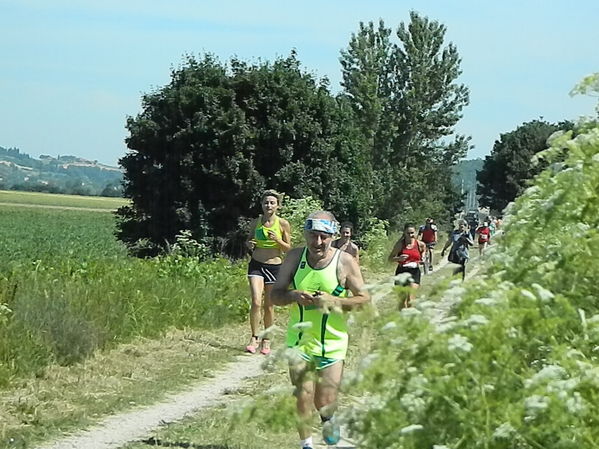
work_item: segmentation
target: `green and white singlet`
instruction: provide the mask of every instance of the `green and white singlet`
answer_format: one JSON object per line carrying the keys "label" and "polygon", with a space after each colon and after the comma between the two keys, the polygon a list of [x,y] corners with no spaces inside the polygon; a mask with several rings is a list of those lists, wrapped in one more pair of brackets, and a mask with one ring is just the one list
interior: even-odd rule
{"label": "green and white singlet", "polygon": [[[309,356],[322,357],[340,360],[345,358],[348,346],[348,338],[346,318],[343,313],[334,312],[326,313],[316,306],[303,306],[296,304],[291,310],[287,336],[287,347],[295,347],[301,352]],[[304,248],[299,264],[293,277],[293,289],[307,291],[311,293],[318,291],[326,292],[334,296],[347,297],[347,290],[339,284],[337,269],[341,252],[338,248],[328,265],[320,269],[316,269],[310,266],[307,259],[307,248]]]}

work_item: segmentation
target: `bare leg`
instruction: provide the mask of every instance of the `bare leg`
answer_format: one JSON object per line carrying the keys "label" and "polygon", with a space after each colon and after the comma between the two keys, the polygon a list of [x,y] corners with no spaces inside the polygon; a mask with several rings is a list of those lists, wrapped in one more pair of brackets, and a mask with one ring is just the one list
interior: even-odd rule
{"label": "bare leg", "polygon": [[335,412],[339,387],[340,386],[344,365],[342,361],[334,364],[318,372],[318,380],[316,386],[314,397],[314,404],[318,410],[322,417],[326,417],[330,418]]}
{"label": "bare leg", "polygon": [[250,276],[249,280],[251,295],[252,300],[250,312],[250,324],[252,336],[258,336],[261,317],[262,299],[264,288],[264,278],[257,276]]}
{"label": "bare leg", "polygon": [[298,426],[299,437],[303,440],[311,436],[311,429],[310,422],[313,410],[314,396],[314,383],[307,362],[294,366],[290,366],[290,376],[292,383],[295,387],[294,395],[296,396],[296,406],[299,419]]}
{"label": "bare leg", "polygon": [[271,292],[274,284],[269,284],[264,286],[264,304],[263,302],[264,327],[267,329],[273,325],[274,321],[274,306],[271,301]]}

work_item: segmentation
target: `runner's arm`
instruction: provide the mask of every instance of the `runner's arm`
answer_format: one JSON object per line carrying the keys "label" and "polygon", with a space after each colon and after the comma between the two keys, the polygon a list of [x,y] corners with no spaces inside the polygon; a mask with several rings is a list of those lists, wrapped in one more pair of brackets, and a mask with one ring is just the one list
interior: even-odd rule
{"label": "runner's arm", "polygon": [[360,306],[370,301],[370,295],[364,288],[364,281],[359,266],[353,256],[348,253],[342,253],[337,272],[338,278],[344,287],[353,294],[349,297],[337,297],[323,291],[317,298],[317,305],[326,309],[333,309],[341,307],[344,310],[350,310]]}
{"label": "runner's arm", "polygon": [[291,248],[291,231],[289,222],[281,217],[280,222],[282,233],[282,238],[275,240],[283,252],[288,252]]}
{"label": "runner's arm", "polygon": [[[339,298],[340,303],[345,310],[355,308],[367,303],[370,302],[370,295],[364,288],[364,280],[359,266],[355,259],[351,256],[347,255],[349,257],[343,257],[341,261],[341,270],[345,276],[345,288],[353,293],[351,297]],[[340,279],[344,279],[341,276]]]}
{"label": "runner's arm", "polygon": [[445,244],[441,252],[441,256],[443,257],[445,252],[447,249],[452,243],[452,241],[451,236],[449,237],[445,243]]}
{"label": "runner's arm", "polygon": [[256,241],[254,237],[256,225],[257,225],[258,218],[255,219],[250,222],[249,230],[250,229],[247,240],[246,241],[246,246],[250,251],[254,250],[256,245]]}
{"label": "runner's arm", "polygon": [[283,306],[295,303],[305,306],[314,304],[315,299],[312,294],[306,291],[294,290],[290,290],[289,287],[293,282],[293,277],[302,256],[303,248],[295,248],[289,252],[281,267],[274,286],[271,292],[271,302],[275,305]]}
{"label": "runner's arm", "polygon": [[426,244],[423,242],[419,240],[417,240],[418,247],[420,255],[421,255],[421,259],[424,260],[424,257],[423,257],[426,251]]}
{"label": "runner's arm", "polygon": [[402,239],[401,237],[395,244],[393,248],[388,257],[388,261],[391,262],[397,262],[399,261],[398,254],[402,246],[403,237]]}

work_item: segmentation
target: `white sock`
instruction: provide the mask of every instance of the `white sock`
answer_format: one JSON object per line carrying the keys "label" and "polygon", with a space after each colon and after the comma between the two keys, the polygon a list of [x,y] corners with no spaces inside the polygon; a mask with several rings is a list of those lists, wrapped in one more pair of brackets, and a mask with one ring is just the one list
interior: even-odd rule
{"label": "white sock", "polygon": [[313,445],[313,441],[311,436],[301,441],[300,442],[300,448],[302,449],[305,447],[312,447]]}

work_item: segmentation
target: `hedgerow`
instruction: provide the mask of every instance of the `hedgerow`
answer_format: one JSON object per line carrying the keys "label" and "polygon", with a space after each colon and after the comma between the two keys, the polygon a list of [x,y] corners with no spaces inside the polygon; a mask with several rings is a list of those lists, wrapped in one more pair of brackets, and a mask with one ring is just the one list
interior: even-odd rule
{"label": "hedgerow", "polygon": [[360,447],[393,449],[524,448],[589,448],[599,446],[599,303],[599,264],[596,259],[599,248],[599,127],[596,122],[586,122],[572,132],[554,134],[549,142],[550,147],[540,154],[550,165],[507,210],[503,236],[480,275],[465,284],[454,283],[442,296],[441,302],[423,301],[415,308],[385,315],[378,324],[380,332],[372,352],[350,378],[348,389],[361,399],[345,409],[345,419]]}

